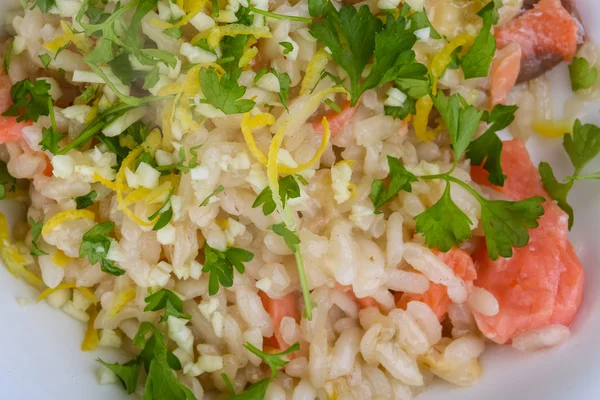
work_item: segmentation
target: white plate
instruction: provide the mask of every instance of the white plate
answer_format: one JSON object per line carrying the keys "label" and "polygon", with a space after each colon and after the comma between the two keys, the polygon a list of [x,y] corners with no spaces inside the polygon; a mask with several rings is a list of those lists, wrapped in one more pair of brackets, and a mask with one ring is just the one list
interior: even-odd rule
{"label": "white plate", "polygon": [[[558,348],[533,354],[525,354],[514,351],[508,346],[488,346],[483,358],[484,374],[480,384],[468,389],[456,389],[439,383],[420,398],[424,400],[531,400],[600,399],[600,380],[598,376],[600,361],[598,332],[600,332],[600,297],[594,294],[600,292],[600,270],[597,265],[600,255],[598,240],[600,221],[600,182],[581,182],[576,184],[569,198],[575,209],[575,225],[570,237],[585,268],[586,276],[584,302],[572,327],[573,335],[569,342]],[[33,304],[23,308],[17,305],[16,296],[24,296],[34,300],[36,296],[33,290],[11,276],[4,268],[0,268],[0,340],[3,350],[0,359],[0,397],[9,399],[80,399],[85,396],[86,400],[119,399],[128,398],[118,385],[99,386],[94,373],[98,364],[93,361],[100,354],[83,352],[79,349],[85,326],[44,304]],[[570,166],[559,139],[550,141],[534,138],[528,146],[536,163],[543,160],[551,162],[559,176],[570,172]],[[591,37],[600,44],[600,8],[595,0],[579,0],[579,8]],[[568,73],[565,64],[552,72],[552,80],[556,85],[554,91],[558,103],[564,102],[568,92]],[[581,119],[600,125],[600,102],[582,110]],[[25,212],[22,207],[2,201],[0,207],[12,223]],[[0,0],[0,16],[7,8],[7,4],[15,0]],[[109,359],[115,359],[116,355],[101,354]],[[596,160],[594,167],[600,169],[600,160]]]}

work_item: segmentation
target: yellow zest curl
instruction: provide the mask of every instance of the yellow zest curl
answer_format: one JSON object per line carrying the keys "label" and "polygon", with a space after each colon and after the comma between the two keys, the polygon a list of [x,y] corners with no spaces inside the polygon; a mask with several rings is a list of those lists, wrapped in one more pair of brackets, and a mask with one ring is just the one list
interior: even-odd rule
{"label": "yellow zest curl", "polygon": [[125,179],[125,174],[126,168],[133,166],[139,155],[145,150],[141,146],[129,153],[129,155],[122,161],[121,167],[117,173],[115,181],[115,190],[118,204],[121,211],[134,222],[141,226],[152,226],[153,223],[145,221],[136,216],[127,206],[124,206],[124,197],[123,193],[125,185],[124,183]]}
{"label": "yellow zest curl", "polygon": [[0,213],[0,255],[8,271],[13,275],[22,279],[31,286],[41,289],[44,287],[43,281],[37,276],[25,268],[26,259],[21,255],[15,245],[10,242],[9,232],[6,217],[3,213]]}
{"label": "yellow zest curl", "polygon": [[87,312],[89,317],[87,324],[87,329],[85,334],[84,339],[81,345],[81,351],[91,351],[95,350],[98,346],[100,341],[97,330],[93,328],[98,314],[98,310],[95,304],[94,304],[89,307]]}
{"label": "yellow zest curl", "polygon": [[79,287],[74,283],[63,283],[53,288],[49,288],[43,291],[38,297],[37,302],[39,302],[45,299],[50,295],[60,290],[69,289],[76,289],[83,293],[92,303],[96,304],[97,300],[94,294],[90,290],[89,288],[85,287]]}
{"label": "yellow zest curl", "polygon": [[56,266],[60,267],[64,267],[70,263],[73,259],[65,254],[62,250],[58,249],[60,250],[55,251],[52,256],[52,260]]}
{"label": "yellow zest curl", "polygon": [[322,139],[320,147],[317,150],[312,158],[307,162],[301,164],[296,167],[292,168],[281,166],[278,171],[283,174],[295,174],[300,172],[314,165],[320,159],[327,148],[329,143],[330,133],[329,125],[326,117],[323,117],[322,121],[323,131]]}
{"label": "yellow zest curl", "polygon": [[111,305],[107,310],[106,314],[104,318],[105,321],[112,319],[130,302],[135,298],[136,294],[136,289],[132,287],[121,291],[116,295]]}
{"label": "yellow zest curl", "polygon": [[54,52],[58,52],[62,48],[66,46],[70,43],[72,43],[80,50],[85,53],[90,52],[90,46],[89,42],[83,35],[79,34],[75,34],[71,28],[64,19],[59,22],[64,33],[51,41],[44,44],[47,49]]}
{"label": "yellow zest curl", "polygon": [[428,130],[429,115],[433,107],[433,102],[430,96],[427,95],[417,100],[416,105],[416,113],[414,119],[413,124],[417,138],[422,141],[432,141],[435,137],[435,132]]}
{"label": "yellow zest curl", "polygon": [[266,113],[262,113],[250,118],[250,113],[245,113],[242,117],[241,128],[245,141],[251,153],[262,165],[267,166],[267,158],[257,146],[251,129],[258,126],[271,125],[275,124],[275,118],[272,114]]}
{"label": "yellow zest curl", "polygon": [[212,48],[216,48],[223,37],[227,36],[246,35],[252,35],[257,38],[271,38],[272,36],[267,27],[260,27],[248,26],[240,24],[231,24],[223,26],[217,26],[212,28],[208,37],[208,45]]}
{"label": "yellow zest curl", "polygon": [[187,0],[183,5],[183,9],[187,14],[177,23],[173,27],[177,28],[181,27],[185,25],[193,19],[196,15],[202,11],[206,4],[208,0]]}
{"label": "yellow zest curl", "polygon": [[249,64],[252,59],[258,54],[258,48],[254,47],[250,47],[252,48],[247,49],[240,58],[238,65],[241,69],[242,68]]}
{"label": "yellow zest curl", "polygon": [[44,223],[42,230],[42,234],[44,237],[49,233],[55,229],[61,224],[68,221],[72,221],[76,220],[81,219],[95,220],[95,214],[88,210],[69,210],[60,212],[52,217]]}
{"label": "yellow zest curl", "polygon": [[99,182],[100,183],[107,188],[116,191],[116,185],[114,182],[110,181],[107,179],[98,174],[99,173],[94,172],[93,179],[95,182]]}
{"label": "yellow zest curl", "polygon": [[569,120],[550,121],[544,120],[537,120],[532,123],[532,129],[537,133],[542,136],[550,138],[555,138],[564,136],[566,134],[571,134],[573,129],[573,121]]}
{"label": "yellow zest curl", "polygon": [[320,49],[322,50],[317,51],[308,64],[306,70],[305,76],[301,84],[300,96],[302,96],[309,93],[319,80],[321,74],[327,65],[329,61],[330,55],[324,49]]}
{"label": "yellow zest curl", "polygon": [[437,81],[442,76],[452,59],[452,54],[457,48],[462,46],[464,47],[471,46],[474,40],[473,36],[466,34],[461,34],[448,43],[443,49],[434,56],[431,62],[430,71],[432,78],[432,91],[435,95],[437,91]]}

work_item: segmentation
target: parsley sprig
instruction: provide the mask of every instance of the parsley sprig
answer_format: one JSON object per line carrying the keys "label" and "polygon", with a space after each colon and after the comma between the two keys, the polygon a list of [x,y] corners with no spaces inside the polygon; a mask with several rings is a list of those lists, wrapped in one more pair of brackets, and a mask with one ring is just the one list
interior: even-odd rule
{"label": "parsley sprig", "polygon": [[[396,20],[388,14],[385,23],[370,12],[368,6],[364,5],[357,9],[352,6],[343,6],[338,12],[329,0],[309,0],[309,14],[314,17],[323,17],[321,21],[312,23],[310,33],[331,50],[332,57],[341,68],[347,73],[350,83],[349,93],[354,107],[363,92],[383,85],[395,79],[401,69],[407,65],[416,64],[414,52],[411,50],[416,41],[416,37],[409,27],[408,20],[400,15]],[[373,63],[369,72],[363,81],[362,74],[373,56]]]}
{"label": "parsley sprig", "polygon": [[[112,371],[119,379],[128,393],[131,394],[135,392],[142,367],[143,366],[147,374],[147,378],[144,388],[143,399],[195,400],[193,393],[178,380],[174,371],[181,370],[182,366],[178,358],[168,349],[165,337],[157,327],[150,322],[145,321],[140,324],[139,329],[133,340],[133,345],[142,349],[137,357],[123,364],[116,363],[110,364],[100,359],[96,360]],[[161,290],[145,298],[147,305],[145,311],[157,311],[165,308],[165,312],[159,323],[167,320],[170,315],[175,317],[189,319],[189,315],[183,313],[183,303],[176,294],[166,289]]]}
{"label": "parsley sprig", "polygon": [[17,121],[32,121],[37,122],[40,116],[49,116],[52,108],[52,98],[50,94],[51,85],[45,79],[41,79],[31,82],[28,78],[14,84],[11,88],[10,93],[13,104],[1,115],[6,116],[15,116]]}
{"label": "parsley sprig", "polygon": [[[499,108],[494,116],[485,116],[483,112],[470,105],[459,95],[454,95],[449,98],[440,91],[432,98],[447,127],[454,152],[454,162],[450,171],[442,174],[417,177],[402,166],[399,160],[388,156],[391,178],[390,184],[386,190],[382,181],[373,182],[371,199],[377,207],[394,198],[400,190],[410,191],[412,182],[419,180],[444,180],[446,185],[443,195],[433,206],[415,217],[417,231],[423,235],[428,246],[445,252],[465,241],[471,236],[471,220],[454,202],[451,196],[451,184],[459,185],[469,192],[481,204],[481,219],[489,257],[494,260],[500,257],[512,257],[512,246],[523,247],[529,242],[529,234],[527,230],[538,226],[537,220],[544,212],[542,205],[546,198],[538,196],[515,202],[500,200],[488,200],[465,182],[451,175],[463,155],[469,147],[481,121],[485,119],[493,123],[488,131],[495,136],[495,129],[506,125],[512,115],[507,109]],[[483,151],[488,148],[480,144],[473,152],[483,160],[495,153]],[[488,166],[495,175],[501,172]]]}
{"label": "parsley sprig", "polygon": [[0,161],[0,200],[5,199],[7,191],[10,192],[15,192],[17,188],[16,180],[8,171],[7,165],[4,161]]}
{"label": "parsley sprig", "polygon": [[600,180],[600,172],[586,174],[582,174],[584,169],[600,152],[600,127],[590,124],[583,124],[578,120],[576,120],[573,128],[573,135],[565,134],[563,138],[563,146],[574,168],[573,174],[567,177],[561,182],[557,180],[551,166],[546,162],[539,163],[539,171],[546,191],[569,216],[569,230],[572,227],[574,220],[573,208],[569,205],[567,198],[570,191],[576,181],[594,179],[592,180]]}
{"label": "parsley sprig", "polygon": [[91,264],[99,263],[101,267],[101,270],[109,274],[117,276],[123,275],[125,271],[115,265],[114,261],[108,260],[106,257],[110,248],[112,240],[108,235],[114,231],[114,222],[108,221],[96,225],[93,227],[83,235],[79,252],[79,256],[84,259],[86,256]]}
{"label": "parsley sprig", "polygon": [[41,234],[44,223],[43,219],[36,222],[33,218],[29,217],[29,222],[31,226],[32,244],[30,254],[34,256],[38,256],[47,255],[47,253],[39,248],[36,242],[39,238]]}
{"label": "parsley sprig", "polygon": [[244,263],[250,261],[254,258],[254,254],[246,250],[238,248],[231,247],[223,251],[218,250],[211,247],[206,243],[204,247],[205,261],[202,271],[210,274],[209,277],[209,295],[213,296],[218,292],[220,286],[228,288],[233,286],[234,274],[234,268],[242,275],[245,271]]}
{"label": "parsley sprig", "polygon": [[244,347],[260,358],[270,367],[271,371],[270,376],[259,381],[253,384],[249,387],[243,393],[229,397],[229,400],[247,400],[262,399],[265,397],[267,389],[272,380],[276,378],[278,371],[287,365],[289,361],[283,357],[300,349],[299,343],[296,343],[284,351],[274,354],[269,354],[262,351],[249,343],[245,343]]}
{"label": "parsley sprig", "polygon": [[585,89],[588,89],[594,85],[597,79],[598,75],[598,71],[596,67],[591,67],[587,59],[579,57],[575,57],[572,62],[569,66],[569,70],[572,90],[577,91]]}

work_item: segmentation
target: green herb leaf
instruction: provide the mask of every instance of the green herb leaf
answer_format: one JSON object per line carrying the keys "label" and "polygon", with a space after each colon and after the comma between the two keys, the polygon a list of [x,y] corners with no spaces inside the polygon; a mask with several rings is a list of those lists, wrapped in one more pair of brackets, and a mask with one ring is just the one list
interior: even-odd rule
{"label": "green herb leaf", "polygon": [[43,150],[49,150],[53,154],[57,154],[59,151],[59,142],[67,135],[58,133],[52,100],[50,97],[48,100],[48,106],[50,110],[50,114],[51,124],[50,128],[42,128],[42,139],[39,143]]}
{"label": "green herb leaf", "polygon": [[10,65],[12,52],[14,45],[14,40],[12,40],[8,45],[6,54],[4,58],[4,71],[8,76]]}
{"label": "green herb leaf", "polygon": [[183,302],[176,294],[169,290],[164,288],[145,298],[146,306],[143,311],[157,311],[162,309],[166,310],[160,321],[163,322],[167,320],[169,316],[186,319],[191,319],[190,315],[183,312]]}
{"label": "green herb leaf", "polygon": [[448,99],[442,91],[438,91],[437,95],[432,97],[433,102],[440,113],[448,129],[453,147],[455,155],[454,165],[456,165],[469,145],[478,128],[478,126],[483,116],[483,112],[471,105],[464,106],[465,100],[458,94],[454,94]]}
{"label": "green herb leaf", "polygon": [[100,263],[102,271],[117,276],[123,275],[125,271],[115,265],[113,261],[106,259],[112,240],[108,235],[114,230],[114,222],[108,221],[96,225],[93,227],[83,235],[82,241],[79,252],[81,258],[87,257],[91,264]]}
{"label": "green herb leaf", "polygon": [[219,79],[214,69],[210,68],[200,70],[200,84],[207,103],[222,111],[226,114],[235,114],[249,112],[254,107],[255,102],[251,100],[242,98],[246,91],[246,87],[241,86],[233,79],[226,75]]}
{"label": "green herb leaf", "polygon": [[281,223],[272,225],[267,228],[283,238],[286,244],[290,250],[294,253],[298,251],[299,245],[301,242],[299,238],[295,232],[287,228],[283,222]]}
{"label": "green herb leaf", "polygon": [[48,13],[52,8],[56,8],[56,0],[35,0],[35,6],[39,7],[40,10],[44,13]]}
{"label": "green herb leaf", "polygon": [[277,371],[282,368],[286,366],[289,362],[289,360],[283,358],[283,357],[300,349],[299,343],[296,343],[284,351],[279,353],[271,354],[266,353],[260,350],[251,344],[247,343],[243,346],[254,354],[260,358],[270,367],[271,371],[271,378],[273,378],[277,375]]}
{"label": "green herb leaf", "polygon": [[413,12],[408,18],[411,22],[410,28],[412,32],[422,29],[427,28],[431,29],[430,33],[430,37],[434,39],[441,39],[441,35],[434,29],[429,20],[427,15],[426,10],[423,10],[419,12]]}
{"label": "green herb leaf", "polygon": [[569,229],[571,229],[574,221],[574,211],[568,202],[567,197],[575,181],[570,181],[566,183],[561,183],[556,179],[551,166],[546,162],[541,162],[538,168],[544,187],[552,199],[556,201],[558,206],[569,216]]}
{"label": "green herb leaf", "polygon": [[160,209],[150,216],[148,219],[152,221],[158,217],[158,219],[153,228],[154,231],[157,231],[163,228],[171,221],[173,214],[172,206],[170,201],[172,196],[174,192],[174,187],[169,192],[163,204]]}
{"label": "green herb leaf", "polygon": [[122,384],[126,390],[128,394],[134,393],[137,387],[137,383],[138,381],[141,368],[141,363],[136,360],[135,359],[123,364],[113,363],[115,364],[109,364],[98,358],[96,361],[103,365],[112,371],[119,379]]}
{"label": "green herb leaf", "polygon": [[166,29],[162,32],[165,34],[168,36],[169,36],[178,40],[182,38],[183,36],[183,30],[180,26],[179,28],[172,28]]}
{"label": "green herb leaf", "polygon": [[386,203],[393,199],[402,190],[409,192],[412,190],[411,183],[418,181],[417,177],[406,169],[402,164],[400,160],[388,155],[387,158],[390,171],[390,181],[388,187],[386,188],[383,180],[374,180],[371,187],[370,197],[376,210],[382,207]]}
{"label": "green herb leaf", "polygon": [[144,79],[144,83],[143,88],[147,90],[152,89],[158,82],[160,78],[159,69],[160,68],[156,67],[146,75]]}
{"label": "green herb leaf", "polygon": [[125,85],[130,85],[134,81],[141,75],[139,71],[134,70],[132,65],[129,59],[129,53],[124,52],[107,62],[115,76]]}
{"label": "green herb leaf", "polygon": [[96,94],[97,90],[97,86],[93,85],[89,85],[84,91],[84,92],[75,99],[74,103],[77,104],[79,100],[80,101],[85,104],[86,104],[94,98]]}
{"label": "green herb leaf", "polygon": [[49,93],[51,86],[45,79],[39,79],[33,83],[26,79],[15,83],[11,89],[11,96],[13,103],[2,115],[7,116],[17,116],[17,121],[32,121],[37,122],[40,116],[48,116],[50,113],[50,106],[52,99]]}
{"label": "green herb leaf", "polygon": [[506,178],[502,170],[501,162],[502,142],[497,135],[497,132],[507,127],[513,122],[515,113],[518,108],[516,105],[510,106],[500,105],[496,105],[489,115],[484,117],[491,125],[482,136],[470,143],[466,155],[471,160],[473,165],[483,166],[484,169],[489,172],[488,180],[493,184],[499,186],[503,186]]}
{"label": "green herb leaf", "polygon": [[[301,193],[298,181],[304,184],[305,180],[299,175],[290,175],[279,179],[279,192],[282,202],[284,208],[288,200],[300,197]],[[269,215],[276,209],[276,205],[273,199],[271,188],[268,186],[260,192],[252,206],[254,209],[262,205],[264,215]]]}
{"label": "green herb leaf", "polygon": [[233,267],[235,266],[239,273],[243,273],[245,269],[243,263],[250,261],[254,258],[254,254],[246,250],[235,248],[230,248],[223,252],[215,249],[206,244],[204,245],[205,260],[202,271],[210,274],[209,279],[209,295],[214,296],[218,291],[220,286],[229,287],[233,285],[234,274]]}
{"label": "green herb leaf", "polygon": [[40,54],[39,57],[42,63],[46,69],[47,69],[50,64],[52,60],[50,56],[47,54]]}
{"label": "green herb leaf", "polygon": [[283,54],[286,55],[293,51],[294,47],[291,42],[279,42],[279,43],[284,49]]}
{"label": "green herb leaf", "polygon": [[404,119],[410,115],[416,114],[416,101],[411,98],[407,98],[402,106],[397,107],[389,106],[384,106],[385,115],[391,116],[395,119]]}
{"label": "green herb leaf", "polygon": [[224,187],[223,185],[219,185],[219,187],[203,200],[204,201],[200,204],[200,208],[201,207],[208,205],[211,198],[224,191]]}
{"label": "green herb leaf", "polygon": [[598,71],[596,67],[590,67],[589,63],[586,58],[575,57],[572,62],[569,66],[569,70],[572,90],[577,91],[591,88],[595,83],[597,79],[598,75]]}
{"label": "green herb leaf", "polygon": [[431,248],[437,248],[443,252],[449,251],[453,246],[457,246],[468,239],[471,235],[470,219],[453,201],[450,195],[450,183],[447,182],[446,187],[442,196],[439,201],[425,211],[415,217],[416,225],[416,231],[423,234],[426,244]]}
{"label": "green herb leaf", "polygon": [[479,34],[470,48],[461,61],[461,65],[465,79],[487,76],[496,50],[496,40],[491,29],[495,19],[497,22],[497,12],[494,0],[492,0],[479,13],[483,19],[483,25]]}
{"label": "green herb leaf", "polygon": [[563,145],[575,169],[575,175],[578,175],[583,169],[600,151],[600,128],[591,124],[582,125],[580,121],[576,120],[574,124],[572,136],[567,134],[563,138]]}
{"label": "green herb leaf", "polygon": [[4,199],[7,191],[11,192],[15,192],[17,187],[16,180],[14,177],[9,174],[6,163],[0,160],[0,200]]}
{"label": "green herb leaf", "polygon": [[494,261],[500,256],[507,258],[512,256],[513,252],[512,247],[525,247],[529,241],[529,234],[527,229],[538,228],[538,223],[537,219],[545,213],[542,204],[546,199],[540,196],[526,199],[522,201],[514,202],[499,200],[486,200],[482,198],[479,199],[482,207],[481,219],[485,234],[486,243],[489,257]]}
{"label": "green herb leaf", "polygon": [[289,98],[289,92],[291,81],[289,74],[285,73],[279,74],[276,70],[272,68],[271,71],[278,79],[280,87],[279,96],[281,102],[285,109],[289,111],[287,107],[287,102]]}
{"label": "green herb leaf", "polygon": [[88,194],[83,196],[79,196],[75,198],[76,205],[76,209],[84,209],[89,207],[94,204],[94,199],[98,198],[97,197],[97,192],[94,190],[89,193]]}
{"label": "green herb leaf", "polygon": [[428,72],[427,68],[425,65],[415,62],[411,62],[411,63],[401,66],[398,70],[395,77],[395,86],[409,97],[416,100],[426,95],[431,93],[431,84],[427,76]]}
{"label": "green herb leaf", "polygon": [[40,256],[49,254],[39,249],[36,243],[38,239],[41,234],[44,223],[43,219],[36,222],[33,218],[29,217],[29,222],[31,226],[32,242],[32,246],[30,254],[34,256]]}

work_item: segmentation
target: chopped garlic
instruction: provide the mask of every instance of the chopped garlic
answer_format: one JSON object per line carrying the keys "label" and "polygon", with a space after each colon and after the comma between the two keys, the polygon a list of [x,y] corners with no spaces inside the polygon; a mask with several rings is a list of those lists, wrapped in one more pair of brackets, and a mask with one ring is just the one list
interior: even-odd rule
{"label": "chopped garlic", "polygon": [[221,356],[213,355],[203,355],[198,358],[196,365],[201,369],[207,372],[214,372],[219,370],[223,368],[223,359]]}
{"label": "chopped garlic", "polygon": [[217,337],[221,338],[223,337],[224,325],[224,319],[221,313],[219,312],[215,312],[212,317],[211,320],[211,324],[215,333]]}
{"label": "chopped garlic", "polygon": [[87,117],[91,111],[92,107],[85,105],[74,105],[63,109],[60,111],[63,116],[68,119],[74,120],[82,124],[85,123]]}
{"label": "chopped garlic", "polygon": [[193,355],[189,353],[184,349],[180,347],[177,347],[173,352],[173,353],[179,360],[182,366],[183,365],[192,364],[193,362]]}
{"label": "chopped garlic", "polygon": [[217,22],[226,23],[232,23],[237,22],[237,18],[235,14],[235,12],[228,10],[220,10],[219,15],[216,19]]}
{"label": "chopped garlic", "polygon": [[62,308],[71,297],[72,289],[61,289],[55,291],[46,297],[46,302],[52,307],[57,309]]}
{"label": "chopped garlic", "polygon": [[343,162],[332,166],[331,171],[331,179],[332,183],[331,185],[334,192],[334,198],[337,203],[340,204],[350,199],[353,193],[350,189],[350,182],[352,175],[352,169],[348,162]]}
{"label": "chopped garlic", "polygon": [[207,180],[210,176],[210,171],[208,167],[203,166],[199,166],[190,170],[190,174],[193,181],[200,181]]}
{"label": "chopped garlic", "polygon": [[277,160],[277,164],[280,166],[284,166],[290,168],[294,168],[299,167],[297,163],[293,158],[291,154],[288,150],[281,148],[280,148],[278,153]]}
{"label": "chopped garlic", "polygon": [[148,277],[148,286],[153,287],[164,287],[168,282],[170,278],[170,274],[172,271],[172,265],[166,262],[161,261],[150,270]]}
{"label": "chopped garlic", "polygon": [[191,329],[186,326],[188,320],[171,316],[169,316],[167,320],[169,338],[170,338],[181,348],[190,354],[193,354],[193,346],[194,338]]}
{"label": "chopped garlic", "polygon": [[384,102],[385,106],[395,107],[399,107],[403,106],[407,98],[407,95],[403,93],[403,92],[396,88],[392,87],[386,93],[388,98]]}
{"label": "chopped garlic", "polygon": [[264,90],[276,93],[280,93],[280,84],[278,78],[272,73],[267,73],[260,78],[256,83],[256,86]]}
{"label": "chopped garlic", "polygon": [[107,329],[101,329],[99,333],[100,343],[99,341],[99,346],[103,347],[107,347],[120,348],[122,343],[122,340],[115,330]]}
{"label": "chopped garlic", "polygon": [[72,300],[68,300],[61,308],[63,312],[75,319],[79,320],[83,322],[87,322],[89,320],[89,316],[86,312],[79,309],[75,307]]}
{"label": "chopped garlic", "polygon": [[176,238],[176,231],[173,225],[169,223],[161,229],[157,231],[157,239],[160,244],[165,245],[171,245],[175,244]]}
{"label": "chopped garlic", "polygon": [[202,12],[200,12],[193,17],[190,21],[191,24],[200,32],[210,29],[216,25],[214,20],[210,17]]}
{"label": "chopped garlic", "polygon": [[196,64],[211,63],[217,61],[217,55],[211,52],[196,46],[191,45],[190,43],[184,42],[180,48],[180,53],[188,59],[191,63]]}
{"label": "chopped garlic", "polygon": [[415,36],[419,39],[421,40],[425,40],[429,38],[431,34],[431,29],[430,27],[426,27],[426,28],[419,29],[414,32]]}
{"label": "chopped garlic", "polygon": [[250,168],[248,175],[245,180],[252,185],[256,193],[260,193],[268,184],[268,180],[263,166],[259,163],[254,163]]}
{"label": "chopped garlic", "polygon": [[202,274],[202,270],[203,266],[198,262],[194,260],[194,261],[191,262],[190,269],[190,278],[198,280]]}
{"label": "chopped garlic", "polygon": [[207,300],[203,300],[198,304],[198,308],[201,313],[207,320],[211,320],[211,315],[217,310],[220,304],[220,302],[217,298],[211,297]]}
{"label": "chopped garlic", "polygon": [[119,382],[119,379],[115,373],[114,373],[108,368],[103,365],[99,365],[96,371],[96,375],[97,377],[98,383],[103,385],[106,384],[111,384]]}
{"label": "chopped garlic", "polygon": [[272,286],[272,280],[269,278],[262,278],[256,282],[255,287],[264,292],[269,292]]}
{"label": "chopped garlic", "polygon": [[51,158],[51,163],[53,167],[53,175],[58,178],[66,179],[71,176],[74,170],[74,161],[72,157],[68,155],[56,155]]}
{"label": "chopped garlic", "polygon": [[76,289],[73,293],[72,301],[75,308],[81,311],[85,312],[88,308],[93,302],[88,296],[81,291]]}
{"label": "chopped garlic", "polygon": [[367,231],[373,221],[375,216],[373,208],[363,205],[357,204],[352,206],[351,215],[350,213],[349,219],[358,227],[363,231]]}
{"label": "chopped garlic", "polygon": [[227,241],[229,245],[233,245],[235,238],[243,234],[246,230],[245,226],[239,222],[231,218],[228,218],[228,222],[226,228],[224,229],[224,233]]}
{"label": "chopped garlic", "polygon": [[159,182],[160,172],[158,171],[148,164],[144,162],[141,162],[138,167],[135,173],[137,179],[138,185],[144,187],[148,189],[152,189],[157,187]]}

